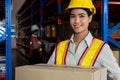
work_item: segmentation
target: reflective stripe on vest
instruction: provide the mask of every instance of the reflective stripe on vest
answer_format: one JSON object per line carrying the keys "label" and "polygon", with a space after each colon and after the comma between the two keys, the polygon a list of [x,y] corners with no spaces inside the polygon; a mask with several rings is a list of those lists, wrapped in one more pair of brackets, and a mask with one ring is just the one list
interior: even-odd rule
{"label": "reflective stripe on vest", "polygon": [[56,52],[56,59],[55,64],[66,64],[64,63],[65,61],[64,62],[67,51],[69,40],[66,40],[61,42],[57,45]]}
{"label": "reflective stripe on vest", "polygon": [[[87,49],[83,54],[78,63],[79,66],[93,66],[94,63],[99,53],[99,52],[101,49],[104,43],[103,41],[98,39],[94,38],[91,43],[89,48],[87,48]],[[60,42],[57,47],[56,52],[56,59],[55,63],[58,64],[65,64],[65,59],[67,51],[65,50],[67,50],[69,41],[67,39],[66,41]]]}
{"label": "reflective stripe on vest", "polygon": [[87,49],[81,58],[78,65],[83,66],[93,66],[94,62],[96,59],[98,55],[100,50],[102,47],[104,43],[104,42],[98,39],[94,38],[92,41],[92,43],[91,43],[89,48],[87,48]]}

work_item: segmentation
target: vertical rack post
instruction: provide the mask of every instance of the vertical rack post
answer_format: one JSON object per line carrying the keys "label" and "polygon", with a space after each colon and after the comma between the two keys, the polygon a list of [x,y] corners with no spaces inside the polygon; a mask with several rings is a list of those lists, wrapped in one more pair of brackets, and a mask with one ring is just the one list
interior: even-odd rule
{"label": "vertical rack post", "polygon": [[43,2],[44,1],[40,0],[40,37],[44,37],[44,28],[42,27],[43,21]]}
{"label": "vertical rack post", "polygon": [[[30,6],[31,4],[30,9],[31,10],[30,15],[32,15],[34,10],[33,11],[33,6],[31,5],[32,1],[33,0],[30,0]],[[31,19],[30,23],[31,21],[31,25],[28,26],[30,26],[36,23],[33,21],[33,16],[29,19]]]}
{"label": "vertical rack post", "polygon": [[102,24],[101,31],[102,39],[106,42],[108,42],[108,0],[102,0],[102,13],[101,26]]}
{"label": "vertical rack post", "polygon": [[[63,0],[57,0],[57,10],[59,15],[62,11],[61,8],[61,1]],[[61,22],[60,17],[58,14],[57,21],[58,26],[60,26]],[[60,38],[58,36],[57,41],[60,42]]]}
{"label": "vertical rack post", "polygon": [[12,64],[11,60],[12,62],[11,58],[12,60],[11,51],[11,7],[10,9],[11,4],[11,0],[5,0],[5,19],[6,23],[5,21],[6,25],[5,23],[6,29],[6,36],[7,34],[6,41],[6,80],[12,80]]}
{"label": "vertical rack post", "polygon": [[43,10],[42,9],[43,5],[43,1],[41,0],[40,1],[40,23],[44,22],[43,21]]}
{"label": "vertical rack post", "polygon": [[[61,0],[57,0],[58,6],[58,14],[60,14],[62,12],[61,7]],[[59,15],[57,19],[59,25],[60,23],[61,25],[61,21]]]}

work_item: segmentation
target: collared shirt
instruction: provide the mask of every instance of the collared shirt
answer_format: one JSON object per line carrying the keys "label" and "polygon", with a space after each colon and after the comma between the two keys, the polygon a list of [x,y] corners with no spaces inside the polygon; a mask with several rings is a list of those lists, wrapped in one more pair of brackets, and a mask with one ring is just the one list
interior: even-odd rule
{"label": "collared shirt", "polygon": [[[119,63],[117,63],[112,51],[109,46],[109,45],[105,43],[105,44],[101,50],[98,56],[94,65],[94,66],[99,67],[106,67],[107,69],[108,75],[114,80],[120,80],[120,68],[118,64]],[[75,50],[76,46],[73,39],[74,35],[72,35],[70,39],[70,43],[68,49],[66,59],[66,65],[73,66],[77,66],[79,60],[84,51],[85,51],[86,47],[89,47],[91,42],[92,42],[93,37],[90,32],[89,32],[87,36],[86,35],[85,39],[80,42],[76,51]],[[57,49],[55,49],[48,62],[48,64],[54,64],[55,60],[55,50]]]}

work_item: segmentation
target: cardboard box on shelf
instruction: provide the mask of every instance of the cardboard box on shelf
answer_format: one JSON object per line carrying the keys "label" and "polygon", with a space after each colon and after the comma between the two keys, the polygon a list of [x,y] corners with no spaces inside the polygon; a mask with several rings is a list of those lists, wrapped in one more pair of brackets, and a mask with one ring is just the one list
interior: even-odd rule
{"label": "cardboard box on shelf", "polygon": [[16,69],[15,74],[15,80],[107,80],[107,70],[106,68],[90,67],[77,67],[67,66],[51,65],[43,64],[40,64],[36,65],[28,65],[17,67],[16,67],[15,71]]}
{"label": "cardboard box on shelf", "polygon": [[112,37],[116,36],[120,36],[120,29],[115,30],[113,33],[112,32],[110,36],[114,36]]}

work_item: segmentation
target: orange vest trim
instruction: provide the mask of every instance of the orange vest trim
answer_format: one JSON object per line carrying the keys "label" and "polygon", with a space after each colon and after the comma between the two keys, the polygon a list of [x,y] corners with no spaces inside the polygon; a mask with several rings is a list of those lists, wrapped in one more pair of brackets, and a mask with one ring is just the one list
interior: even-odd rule
{"label": "orange vest trim", "polygon": [[67,51],[69,40],[66,40],[61,42],[57,45],[56,52],[56,59],[55,64],[62,64],[60,63],[65,64],[65,59]]}
{"label": "orange vest trim", "polygon": [[[101,40],[94,38],[91,43],[89,48],[86,49],[86,50],[81,57],[78,63],[79,66],[93,66],[96,59],[101,49],[104,44],[105,43]],[[58,64],[65,64],[65,59],[67,52],[69,40],[65,40],[67,41],[63,41],[59,43],[56,49],[56,59],[55,63]]]}

